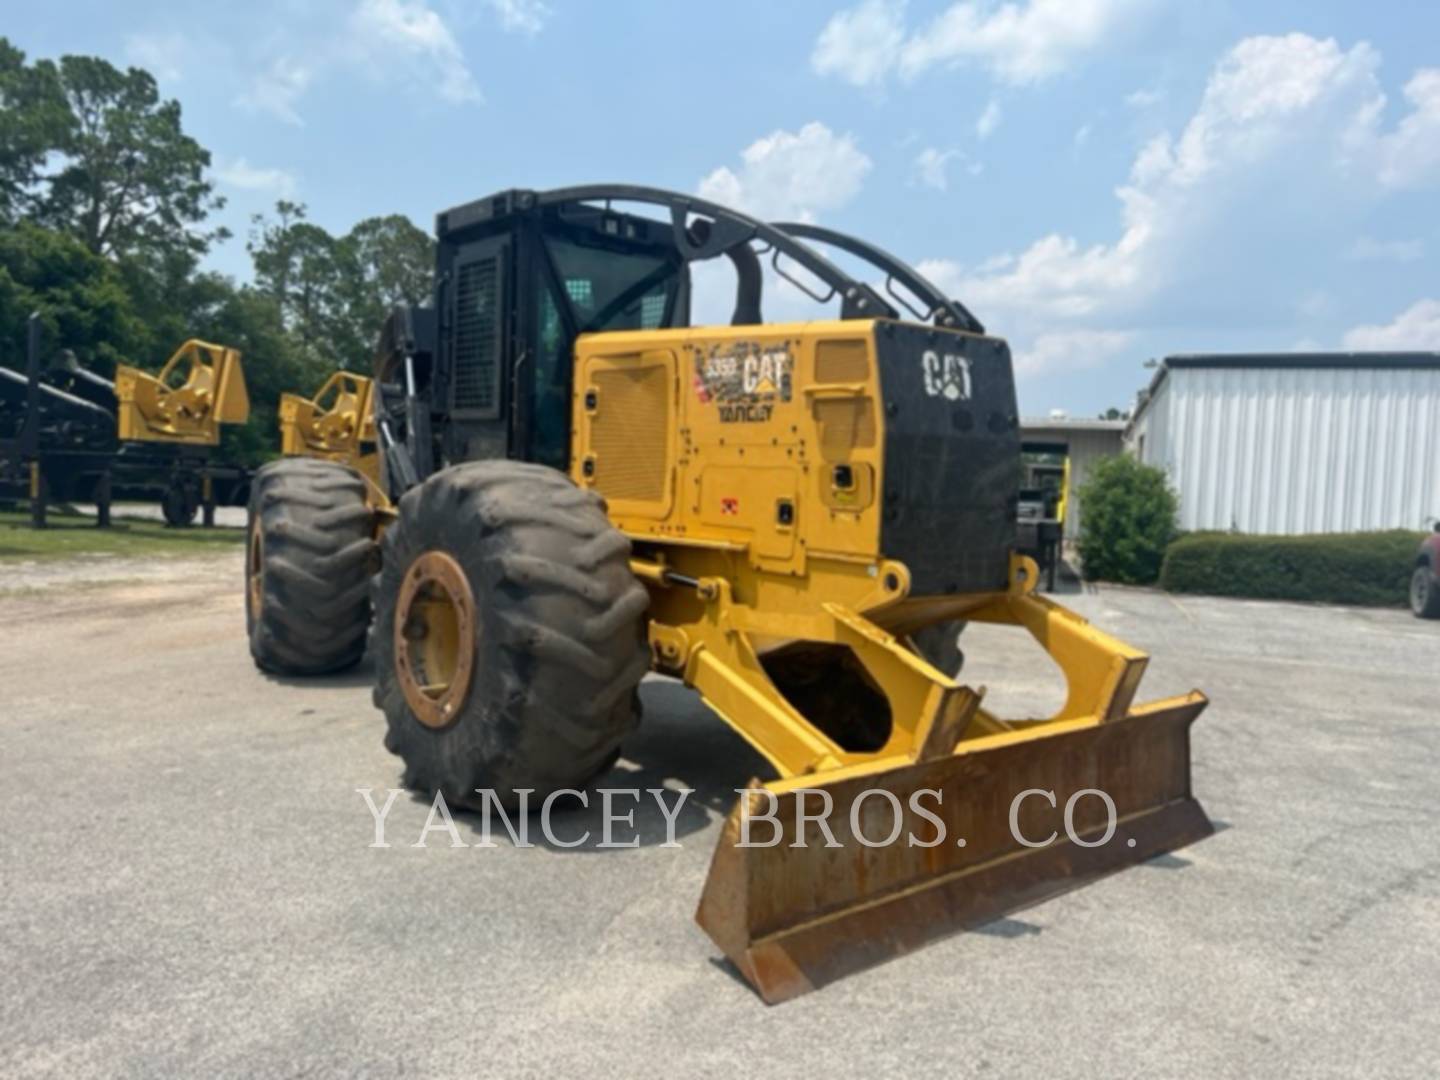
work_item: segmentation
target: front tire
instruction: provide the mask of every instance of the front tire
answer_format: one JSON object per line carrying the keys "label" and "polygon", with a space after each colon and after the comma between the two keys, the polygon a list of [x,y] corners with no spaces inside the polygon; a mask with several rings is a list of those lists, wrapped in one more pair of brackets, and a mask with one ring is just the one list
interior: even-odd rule
{"label": "front tire", "polygon": [[638,719],[637,686],[649,666],[645,613],[649,597],[629,568],[630,541],[609,523],[602,499],[551,468],[503,460],[461,464],[435,474],[400,500],[398,521],[384,535],[381,573],[375,578],[371,647],[376,667],[375,703],[386,715],[385,747],[403,759],[406,787],[443,794],[449,803],[476,805],[476,789],[490,788],[507,808],[519,804],[519,790],[531,789],[531,807],[552,791],[580,786],[608,766]]}
{"label": "front tire", "polygon": [[342,671],[356,665],[364,654],[370,617],[369,585],[375,549],[372,512],[365,500],[365,482],[358,472],[340,463],[294,456],[264,465],[254,477],[249,508],[246,569],[246,619],[252,657],[260,670],[283,675],[312,676]]}
{"label": "front tire", "polygon": [[1430,619],[1440,619],[1440,587],[1430,566],[1421,565],[1416,568],[1412,577],[1410,592],[1410,604],[1412,612],[1416,617]]}

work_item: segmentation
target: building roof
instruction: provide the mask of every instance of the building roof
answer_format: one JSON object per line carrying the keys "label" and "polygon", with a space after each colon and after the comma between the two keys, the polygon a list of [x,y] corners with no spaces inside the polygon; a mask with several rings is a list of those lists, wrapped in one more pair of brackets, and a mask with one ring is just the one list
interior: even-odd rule
{"label": "building roof", "polygon": [[1239,354],[1184,354],[1169,356],[1162,361],[1156,380],[1160,378],[1166,368],[1359,368],[1363,369],[1394,368],[1440,367],[1440,352],[1415,352],[1335,352],[1327,353],[1305,352]]}
{"label": "building roof", "polygon": [[1405,352],[1301,352],[1213,354],[1183,354],[1168,356],[1161,361],[1147,388],[1140,392],[1136,407],[1126,425],[1127,429],[1142,417],[1171,369],[1275,369],[1356,370],[1440,368],[1440,352],[1409,351]]}
{"label": "building roof", "polygon": [[1023,417],[1020,422],[1021,429],[1025,431],[1050,430],[1057,431],[1106,431],[1123,432],[1127,425],[1127,421],[1123,419],[1109,420],[1077,418]]}

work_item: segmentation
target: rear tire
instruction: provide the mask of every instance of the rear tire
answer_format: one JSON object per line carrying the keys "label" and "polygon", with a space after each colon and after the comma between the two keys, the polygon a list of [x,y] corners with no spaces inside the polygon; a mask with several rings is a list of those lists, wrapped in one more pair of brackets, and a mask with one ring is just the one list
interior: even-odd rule
{"label": "rear tire", "polygon": [[1422,564],[1416,568],[1412,577],[1410,592],[1410,603],[1412,612],[1416,617],[1430,619],[1440,619],[1440,587],[1431,568]]}
{"label": "rear tire", "polygon": [[246,619],[252,657],[259,669],[277,674],[307,676],[337,672],[352,667],[363,657],[370,618],[369,581],[374,566],[373,514],[365,501],[365,482],[357,471],[335,462],[295,457],[268,463],[254,477],[250,502],[246,571]]}
{"label": "rear tire", "polygon": [[621,741],[638,723],[638,684],[650,665],[645,616],[649,596],[629,569],[630,542],[607,519],[603,500],[553,469],[503,459],[460,464],[433,475],[399,502],[399,519],[384,535],[381,570],[375,580],[371,647],[376,669],[375,705],[386,713],[386,747],[405,761],[404,784],[427,793],[440,791],[450,804],[477,805],[476,789],[491,788],[506,808],[516,806],[520,789],[531,789],[531,807],[553,791],[580,786],[613,763]]}
{"label": "rear tire", "polygon": [[167,525],[176,528],[187,527],[193,523],[199,508],[199,501],[193,489],[185,482],[175,482],[168,488],[161,501],[162,515]]}
{"label": "rear tire", "polygon": [[964,620],[952,620],[931,625],[913,633],[911,637],[916,649],[924,659],[943,673],[953,678],[958,678],[964,666],[964,655],[959,643],[960,636],[967,625]]}

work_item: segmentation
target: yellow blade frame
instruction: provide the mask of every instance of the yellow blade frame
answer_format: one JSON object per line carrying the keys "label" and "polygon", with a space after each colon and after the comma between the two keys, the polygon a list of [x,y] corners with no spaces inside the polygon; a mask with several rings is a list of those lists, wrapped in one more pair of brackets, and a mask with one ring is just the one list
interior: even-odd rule
{"label": "yellow blade frame", "polygon": [[[691,581],[705,615],[680,628],[653,621],[650,634],[661,666],[670,666],[776,767],[781,779],[753,786],[732,812],[719,841],[697,915],[700,924],[767,1001],[779,1001],[932,940],[1064,891],[1094,877],[1198,840],[1212,830],[1190,787],[1189,727],[1207,703],[1199,691],[1143,706],[1132,703],[1149,658],[1033,590],[1039,574],[1032,560],[1016,557],[1007,592],[910,604],[869,604],[866,616],[837,602],[806,614],[770,613],[737,602],[722,577]],[[1045,649],[1067,679],[1066,703],[1049,719],[1003,719],[982,707],[984,690],[960,684],[919,657],[906,635],[936,621],[955,618],[1021,626]],[[767,675],[758,643],[789,640],[844,646],[888,704],[891,728],[878,750],[846,749],[782,695]],[[773,806],[783,834],[777,846],[741,846],[743,819]],[[817,823],[797,834],[797,805],[822,814],[839,847],[826,847]],[[634,571],[657,588],[675,587],[663,566],[636,561]],[[887,564],[876,578],[903,597],[902,566]],[[852,826],[873,841],[899,823],[899,843],[867,847]],[[916,799],[943,824],[943,841],[933,844],[935,825],[911,805]],[[1113,805],[1115,830],[1104,844],[1090,845],[1108,830]]]}

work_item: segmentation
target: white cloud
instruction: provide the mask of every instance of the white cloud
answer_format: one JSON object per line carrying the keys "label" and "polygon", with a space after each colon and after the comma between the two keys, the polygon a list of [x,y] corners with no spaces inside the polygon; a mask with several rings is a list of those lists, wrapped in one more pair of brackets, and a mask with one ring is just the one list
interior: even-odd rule
{"label": "white cloud", "polygon": [[313,73],[308,65],[288,57],[278,57],[262,72],[253,79],[249,88],[237,98],[237,104],[251,111],[266,112],[289,124],[302,126],[303,122],[296,109],[298,101],[312,81]]}
{"label": "white cloud", "polygon": [[1016,351],[1013,358],[1017,375],[1030,376],[1087,370],[1100,367],[1129,346],[1136,335],[1129,331],[1082,329],[1069,331],[1043,333],[1034,338],[1025,348]]}
{"label": "white cloud", "polygon": [[[1243,39],[1217,62],[1195,112],[1177,135],[1162,134],[1138,149],[1125,182],[1116,189],[1120,227],[1112,239],[1086,240],[1057,230],[1019,250],[967,267],[942,258],[922,264],[923,269],[999,331],[1011,335],[1032,370],[1054,354],[1056,335],[1078,331],[1209,325],[1288,327],[1313,290],[1327,283],[1312,274],[1345,255],[1371,207],[1391,188],[1436,179],[1431,154],[1437,140],[1420,138],[1440,116],[1440,81],[1434,99],[1428,71],[1410,81],[1406,93],[1410,108],[1392,129],[1383,124],[1378,53],[1364,42],[1344,50],[1334,41],[1294,35]],[[1390,257],[1410,254],[1404,246],[1384,248]]]}
{"label": "white cloud", "polygon": [[262,168],[251,166],[243,156],[229,163],[217,164],[213,170],[215,177],[223,184],[239,189],[271,193],[281,197],[289,197],[297,187],[294,175],[280,168]]}
{"label": "white cloud", "polygon": [[1393,188],[1415,188],[1440,178],[1440,68],[1420,69],[1404,88],[1404,93],[1412,108],[1393,133],[1381,136],[1379,142],[1381,158],[1380,180],[1385,186]]}
{"label": "white cloud", "polygon": [[1381,241],[1369,236],[1361,236],[1355,241],[1346,254],[1347,258],[1357,261],[1378,261],[1411,262],[1419,260],[1424,256],[1425,248],[1423,241],[1417,239]]}
{"label": "white cloud", "polygon": [[167,82],[179,81],[183,75],[185,61],[193,52],[191,44],[184,34],[176,31],[150,33],[138,33],[127,35],[124,42],[124,51],[126,59],[129,63],[149,71],[158,81]]}
{"label": "white cloud", "polygon": [[1080,126],[1074,134],[1073,139],[1074,146],[1078,149],[1084,147],[1088,142],[1092,134],[1092,124],[1086,123]]}
{"label": "white cloud", "polygon": [[1238,267],[1256,270],[1251,257],[1264,261],[1295,254],[1278,249],[1278,242],[1323,238],[1343,221],[1339,212],[1361,205],[1375,178],[1355,175],[1367,165],[1374,170],[1374,145],[1391,137],[1379,134],[1376,112],[1378,55],[1365,43],[1344,51],[1334,42],[1296,34],[1240,41],[1215,67],[1199,106],[1179,136],[1159,135],[1137,153],[1127,182],[1117,189],[1122,229],[1114,242],[1090,244],[1056,232],[1041,238],[1018,255],[997,259],[989,272],[967,275],[962,287],[983,311],[989,304],[1071,318],[1126,307],[1184,277],[1201,278]]}
{"label": "white cloud", "polygon": [[997,100],[991,99],[977,119],[975,126],[976,137],[983,140],[988,138],[998,127],[1001,120],[1001,108]]}
{"label": "white cloud", "polygon": [[812,68],[819,74],[834,75],[857,86],[879,84],[897,62],[905,39],[904,0],[865,0],[861,5],[836,13],[821,32],[811,56]]}
{"label": "white cloud", "polygon": [[925,147],[913,161],[913,181],[919,185],[941,191],[948,190],[948,169],[951,161],[962,156],[960,151],[952,149],[942,151],[934,147]]}
{"label": "white cloud", "polygon": [[832,74],[860,86],[880,84],[891,71],[912,79],[934,66],[979,63],[1001,82],[1018,85],[1038,82],[1059,74],[1132,22],[1151,0],[1018,0],[997,5],[989,0],[958,0],[925,25],[907,33],[904,0],[865,0],[861,4],[835,14],[823,29],[812,54],[812,66],[820,74]]}
{"label": "white cloud", "polygon": [[444,20],[422,0],[363,0],[352,15],[349,23],[350,45],[362,62],[395,63],[397,53],[405,54],[424,63],[430,69],[420,78],[433,83],[443,100],[459,104],[481,101],[481,95],[457,42]]}
{"label": "white cloud", "polygon": [[810,122],[796,132],[777,130],[755,141],[741,153],[742,163],[738,171],[722,165],[702,179],[697,190],[702,197],[747,211],[753,215],[770,220],[794,219],[810,220],[819,212],[836,209],[853,199],[873,164],[849,134],[837,135],[821,122]]}
{"label": "white cloud", "polygon": [[503,31],[521,33],[531,37],[542,30],[553,14],[553,10],[541,0],[488,0],[490,6],[496,15]]}
{"label": "white cloud", "polygon": [[1343,348],[1354,351],[1423,351],[1440,350],[1440,299],[1422,299],[1395,317],[1390,323],[1381,325],[1363,325],[1352,328],[1343,337]]}
{"label": "white cloud", "polygon": [[[275,57],[235,101],[249,111],[266,112],[289,124],[303,125],[298,102],[316,82],[338,71],[357,73],[376,81],[403,81],[419,92],[434,93],[450,104],[478,103],[482,96],[458,42],[445,20],[423,0],[360,0],[351,7],[348,15],[326,18],[323,29],[308,35],[300,28],[288,28],[284,36],[293,50]],[[497,0],[496,9],[507,28],[531,33],[527,28],[549,10],[528,0]]]}

